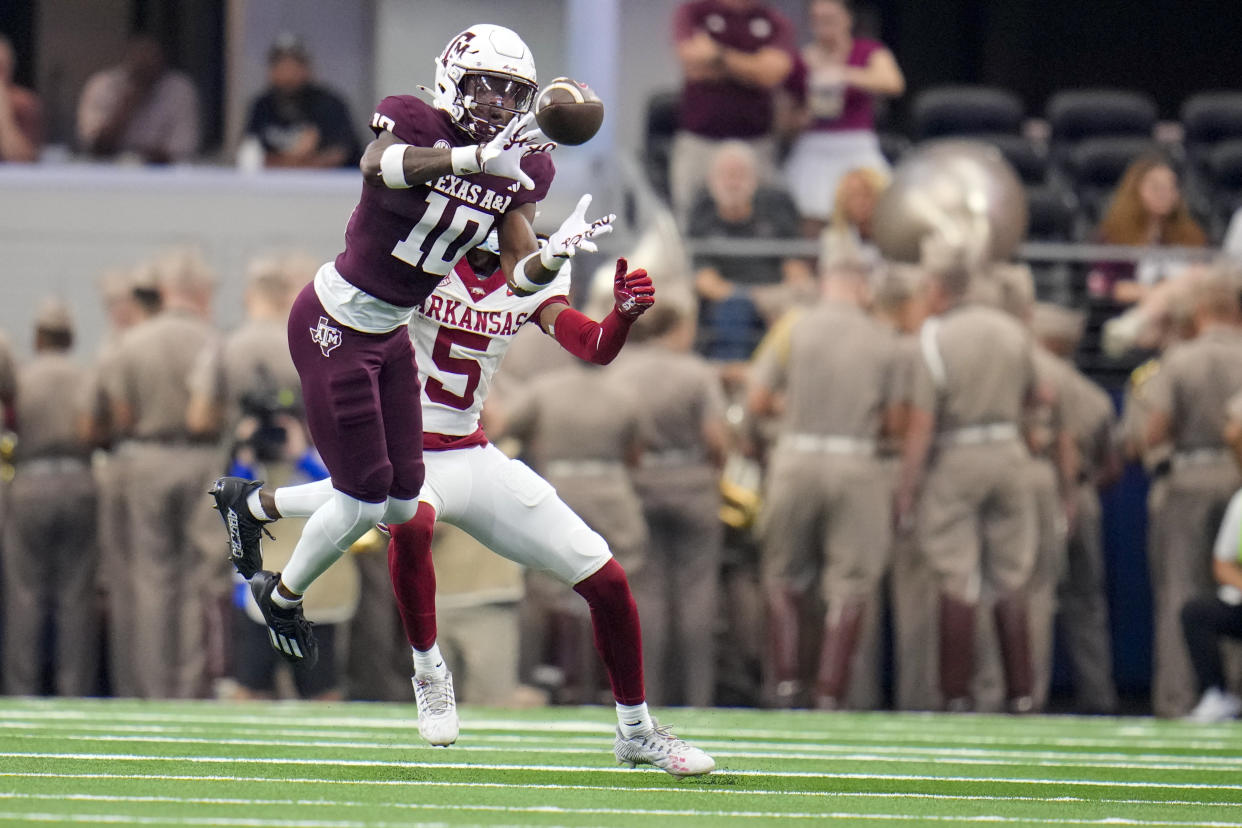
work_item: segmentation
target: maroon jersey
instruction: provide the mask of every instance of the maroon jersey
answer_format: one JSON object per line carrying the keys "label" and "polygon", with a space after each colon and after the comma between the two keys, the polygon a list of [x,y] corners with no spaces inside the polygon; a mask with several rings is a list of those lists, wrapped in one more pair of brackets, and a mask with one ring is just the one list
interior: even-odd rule
{"label": "maroon jersey", "polygon": [[[750,138],[765,135],[771,130],[774,114],[774,96],[772,91],[745,84],[737,80],[725,78],[717,80],[686,81],[683,86],[680,114],[680,127],[686,131],[709,138]],[[784,15],[763,3],[756,3],[740,9],[717,0],[692,0],[681,5],[674,15],[674,40],[681,43],[702,29],[723,46],[750,53],[771,45],[796,55],[794,28]]]}
{"label": "maroon jersey", "polygon": [[[408,189],[392,189],[363,184],[361,196],[346,229],[346,246],[335,262],[336,269],[347,281],[365,293],[399,307],[418,307],[468,250],[483,242],[498,218],[514,208],[544,199],[554,176],[554,166],[546,151],[525,156],[521,167],[536,183],[529,191],[513,180],[483,173],[462,176],[448,175]],[[448,115],[413,96],[390,96],[380,102],[371,124],[377,135],[386,130],[413,146],[450,148],[474,143],[455,127]]]}

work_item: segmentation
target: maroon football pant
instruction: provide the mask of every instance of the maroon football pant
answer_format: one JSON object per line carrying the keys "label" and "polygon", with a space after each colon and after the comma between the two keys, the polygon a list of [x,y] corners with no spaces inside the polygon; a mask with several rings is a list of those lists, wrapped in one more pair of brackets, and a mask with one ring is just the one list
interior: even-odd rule
{"label": "maroon football pant", "polygon": [[290,353],[300,377],[308,429],[337,490],[365,502],[379,503],[389,498],[416,499],[424,478],[420,389],[413,346],[405,326],[386,334],[367,334],[349,328],[335,321],[324,309],[310,283],[295,300],[289,317],[288,334]]}

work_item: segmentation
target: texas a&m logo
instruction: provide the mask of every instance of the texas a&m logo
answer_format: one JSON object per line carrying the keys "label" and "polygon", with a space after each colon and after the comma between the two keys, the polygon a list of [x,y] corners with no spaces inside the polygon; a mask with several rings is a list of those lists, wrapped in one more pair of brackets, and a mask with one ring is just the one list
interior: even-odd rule
{"label": "texas a&m logo", "polygon": [[309,329],[312,340],[319,346],[324,357],[329,357],[331,351],[340,346],[342,341],[340,329],[330,325],[326,317],[320,316],[317,327]]}
{"label": "texas a&m logo", "polygon": [[441,64],[446,67],[464,55],[475,35],[472,31],[464,31],[446,47],[440,59]]}

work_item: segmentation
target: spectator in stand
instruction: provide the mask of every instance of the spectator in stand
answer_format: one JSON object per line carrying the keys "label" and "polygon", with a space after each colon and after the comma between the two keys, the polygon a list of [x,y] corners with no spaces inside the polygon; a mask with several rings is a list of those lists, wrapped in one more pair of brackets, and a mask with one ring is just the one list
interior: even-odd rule
{"label": "spectator in stand", "polygon": [[842,176],[837,185],[829,224],[820,235],[820,267],[825,267],[830,262],[843,260],[876,261],[881,257],[872,239],[874,213],[880,197],[888,186],[888,175],[880,169],[873,167],[852,168]]}
{"label": "spectator in stand", "polygon": [[82,151],[95,158],[108,159],[130,156],[146,163],[160,164],[189,161],[198,151],[200,144],[200,121],[198,93],[187,75],[168,66],[163,46],[151,34],[137,33],[131,36],[121,63],[96,73],[85,83],[78,107],[78,138]]}
{"label": "spectator in stand", "polygon": [[674,33],[678,58],[684,74],[679,130],[674,140],[670,165],[670,188],[674,210],[683,227],[705,178],[715,150],[722,141],[736,139],[749,143],[755,151],[765,177],[775,177],[776,143],[773,133],[777,90],[785,84],[796,59],[794,30],[788,18],[759,0],[694,0],[682,4],[674,15]]}
{"label": "spectator in stand", "polygon": [[0,35],[0,161],[13,162],[29,162],[36,161],[44,139],[44,117],[40,99],[33,91],[16,85],[13,79],[16,66],[16,57],[12,44],[6,36]]}
{"label": "spectator in stand", "polygon": [[[905,79],[891,51],[878,41],[854,36],[851,3],[847,0],[811,0],[809,11],[813,41],[802,50],[802,60],[795,69],[791,87],[803,104],[800,120],[804,130],[796,141],[786,165],[789,186],[803,218],[805,234],[812,237],[822,229],[839,203],[839,183],[850,170],[864,166],[886,172],[889,166],[881,152],[875,130],[875,99],[879,96],[895,97],[904,93]],[[830,199],[838,193],[837,205]]]}
{"label": "spectator in stand", "polygon": [[361,149],[347,105],[337,94],[313,82],[310,57],[302,41],[287,31],[276,38],[269,51],[269,87],[251,103],[245,134],[259,141],[262,147],[266,166],[315,168],[352,167],[358,163]]}
{"label": "spectator in stand", "polygon": [[[1106,244],[1145,246],[1204,246],[1207,236],[1192,216],[1182,195],[1176,173],[1166,158],[1158,154],[1147,154],[1136,159],[1127,169],[1096,232],[1096,241]],[[1088,279],[1088,288],[1093,295],[1110,297],[1122,303],[1131,304],[1142,299],[1155,283],[1181,272],[1184,264],[1167,260],[1156,259],[1136,262],[1105,262],[1096,265]]]}
{"label": "spectator in stand", "polygon": [[[708,254],[695,257],[695,284],[700,300],[699,351],[709,359],[733,362],[748,360],[767,326],[759,305],[774,289],[809,290],[813,278],[805,261],[777,256],[761,257]],[[798,215],[791,199],[783,191],[760,185],[760,162],[753,147],[742,141],[734,141],[723,144],[712,157],[707,187],[692,211],[687,233],[690,238],[785,239],[797,236]]]}

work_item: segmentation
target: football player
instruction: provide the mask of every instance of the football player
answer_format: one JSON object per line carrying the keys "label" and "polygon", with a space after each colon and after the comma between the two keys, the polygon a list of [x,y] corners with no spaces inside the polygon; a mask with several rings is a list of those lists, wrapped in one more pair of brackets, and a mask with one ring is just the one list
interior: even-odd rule
{"label": "football player", "polygon": [[531,227],[537,201],[544,197],[555,173],[543,134],[531,127],[537,83],[533,56],[518,34],[497,25],[474,25],[455,37],[436,60],[433,103],[408,95],[384,98],[370,123],[376,135],[360,162],[365,184],[347,227],[345,251],[322,267],[293,303],[288,326],[289,348],[301,380],[309,431],[331,475],[332,490],[313,510],[308,521],[287,567],[279,575],[261,570],[260,536],[264,522],[278,516],[259,501],[259,484],[234,478],[220,478],[212,492],[228,532],[231,559],[249,583],[269,628],[269,641],[291,661],[315,661],[315,640],[299,604],[309,584],[376,523],[400,524],[414,517],[424,474],[418,376],[411,340],[404,330],[414,313],[463,255],[497,229],[500,261],[508,288],[518,295],[533,294],[551,282],[578,247],[593,249],[591,238],[611,230],[611,216],[588,224],[578,210],[540,247]]}
{"label": "football player", "polygon": [[[713,759],[656,724],[645,705],[639,620],[626,575],[600,535],[590,529],[537,473],[492,445],[479,425],[480,412],[502,359],[519,327],[533,322],[575,356],[597,364],[609,364],[623,346],[632,322],[654,303],[654,288],[645,270],[628,271],[625,259],[616,262],[613,311],[598,323],[569,306],[570,267],[563,268],[546,292],[525,297],[507,288],[494,234],[487,245],[471,252],[433,292],[409,324],[422,379],[423,441],[427,474],[413,521],[390,527],[389,565],[403,623],[414,653],[414,682],[420,733],[431,745],[452,745],[459,731],[452,679],[436,644],[435,585],[431,546],[435,522],[441,519],[466,531],[495,552],[525,566],[546,571],[569,583],[589,604],[597,649],[609,673],[618,716],[614,752],[620,762],[652,764],[678,776],[705,774],[714,769]],[[283,516],[299,504],[303,508],[331,495],[327,481],[262,492],[260,497]],[[582,213],[589,197],[584,196],[575,212]]]}

